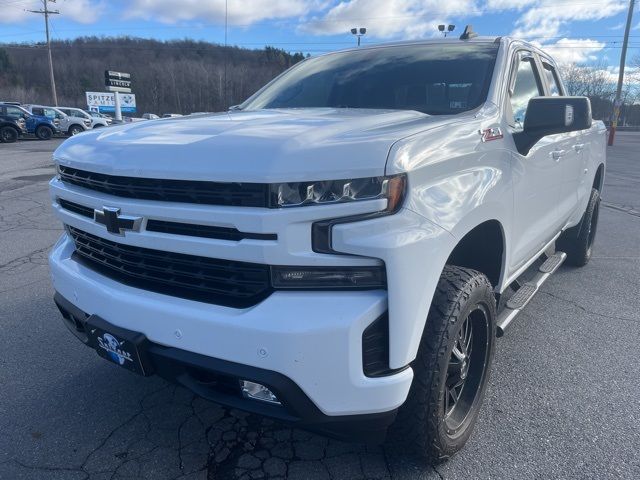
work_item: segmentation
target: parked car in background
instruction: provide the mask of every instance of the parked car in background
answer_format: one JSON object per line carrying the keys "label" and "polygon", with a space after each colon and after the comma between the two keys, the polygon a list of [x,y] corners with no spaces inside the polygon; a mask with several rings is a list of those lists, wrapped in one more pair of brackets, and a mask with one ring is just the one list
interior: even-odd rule
{"label": "parked car in background", "polygon": [[143,119],[150,120],[158,119],[161,118],[157,115],[152,113],[144,113],[142,116]]}
{"label": "parked car in background", "polygon": [[37,105],[24,105],[24,108],[33,114],[46,116],[59,121],[59,129],[62,134],[66,134],[72,136],[85,131],[91,127],[91,120],[83,117],[69,116],[56,107]]}
{"label": "parked car in background", "polygon": [[24,122],[24,134],[29,134],[34,135],[41,140],[49,140],[53,135],[59,131],[59,120],[45,116],[33,114],[14,102],[8,103],[0,103],[0,115],[12,118],[18,122],[21,118]]}
{"label": "parked car in background", "polygon": [[146,119],[141,117],[137,117],[123,116],[123,122],[125,123],[129,123],[145,121]]}
{"label": "parked car in background", "polygon": [[114,120],[113,117],[110,116],[106,114],[94,111],[90,111],[86,112],[88,113],[93,117],[101,118],[105,120],[109,126],[113,124]]}
{"label": "parked car in background", "polygon": [[180,117],[184,116],[182,114],[170,113],[166,113],[162,115],[162,118],[173,118]]}
{"label": "parked car in background", "polygon": [[3,111],[3,109],[0,105],[0,143],[12,143],[18,140],[21,135],[26,133],[26,122],[22,115],[14,116],[6,115]]}
{"label": "parked car in background", "polygon": [[103,113],[87,111],[91,116],[104,119],[110,127],[111,124],[112,126],[113,121],[113,117]]}
{"label": "parked car in background", "polygon": [[58,109],[70,117],[75,117],[84,119],[90,122],[88,129],[110,126],[107,120],[101,117],[95,117],[91,115],[83,110],[78,108],[68,107],[58,107]]}

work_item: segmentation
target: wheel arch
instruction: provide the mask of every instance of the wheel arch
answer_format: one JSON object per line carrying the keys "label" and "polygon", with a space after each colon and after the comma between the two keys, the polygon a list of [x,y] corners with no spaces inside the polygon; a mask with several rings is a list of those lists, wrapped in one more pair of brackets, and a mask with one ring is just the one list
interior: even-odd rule
{"label": "wheel arch", "polygon": [[19,128],[14,125],[10,123],[2,123],[4,124],[0,124],[0,128],[10,128],[14,130],[20,135],[21,132]]}
{"label": "wheel arch", "polygon": [[406,350],[405,363],[397,362],[392,364],[396,368],[414,360],[417,354],[419,341],[427,330],[427,315],[434,300],[435,289],[440,278],[447,266],[456,266],[474,269],[486,275],[495,291],[499,291],[502,284],[507,275],[508,244],[505,240],[509,237],[504,222],[493,216],[485,215],[494,208],[483,212],[476,211],[469,214],[453,233],[443,239],[441,246],[442,250],[438,262],[433,261],[434,274],[429,276],[426,287],[420,299],[421,304],[418,310],[425,315],[420,316],[410,338],[417,337],[418,342],[410,341],[410,349]]}
{"label": "wheel arch", "polygon": [[490,219],[481,222],[470,229],[460,238],[447,259],[446,264],[469,268],[479,271],[487,276],[492,285],[496,288],[502,280],[505,271],[506,261],[506,237],[502,223],[496,219]]}
{"label": "wheel arch", "polygon": [[599,191],[601,193],[603,189],[605,168],[604,163],[601,163],[597,168],[592,187]]}

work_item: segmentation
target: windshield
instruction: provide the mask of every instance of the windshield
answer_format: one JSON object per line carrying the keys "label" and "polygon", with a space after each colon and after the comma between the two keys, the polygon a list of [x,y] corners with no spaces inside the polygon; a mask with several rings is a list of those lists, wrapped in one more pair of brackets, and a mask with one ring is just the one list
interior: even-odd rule
{"label": "windshield", "polygon": [[498,48],[496,43],[461,43],[457,44],[432,44],[408,45],[347,51],[323,56],[304,61],[291,69],[242,105],[242,109],[252,110],[270,108],[305,108],[322,107],[415,110],[429,114],[455,114],[478,107],[485,101]]}
{"label": "windshield", "polygon": [[72,117],[73,116],[81,118],[90,119],[90,116],[83,111],[79,109],[70,109],[69,113]]}

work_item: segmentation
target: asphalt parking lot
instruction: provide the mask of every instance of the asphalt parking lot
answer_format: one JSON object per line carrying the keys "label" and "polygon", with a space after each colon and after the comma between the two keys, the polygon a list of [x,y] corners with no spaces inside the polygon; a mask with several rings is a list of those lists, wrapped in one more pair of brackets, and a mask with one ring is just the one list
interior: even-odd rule
{"label": "asphalt parking lot", "polygon": [[331,440],[211,404],[156,377],[142,378],[107,363],[68,334],[53,303],[46,256],[62,230],[50,210],[46,181],[54,174],[50,153],[60,140],[0,144],[0,479],[234,479],[284,478],[295,479],[401,479],[640,478],[640,133],[618,133],[616,146],[608,149],[609,161],[595,253],[590,265],[582,269],[564,267],[553,276],[498,345],[491,382],[479,422],[467,447],[452,460],[433,469],[401,454]]}

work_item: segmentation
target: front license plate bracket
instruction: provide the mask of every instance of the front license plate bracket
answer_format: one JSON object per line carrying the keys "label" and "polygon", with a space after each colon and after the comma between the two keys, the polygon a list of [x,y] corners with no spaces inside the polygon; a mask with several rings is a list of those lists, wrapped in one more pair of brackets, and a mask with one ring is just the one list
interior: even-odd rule
{"label": "front license plate bracket", "polygon": [[85,327],[88,338],[88,345],[95,349],[99,356],[113,363],[133,372],[146,376],[153,374],[153,366],[148,353],[148,340],[144,334],[116,326],[96,315],[92,315],[87,319]]}

